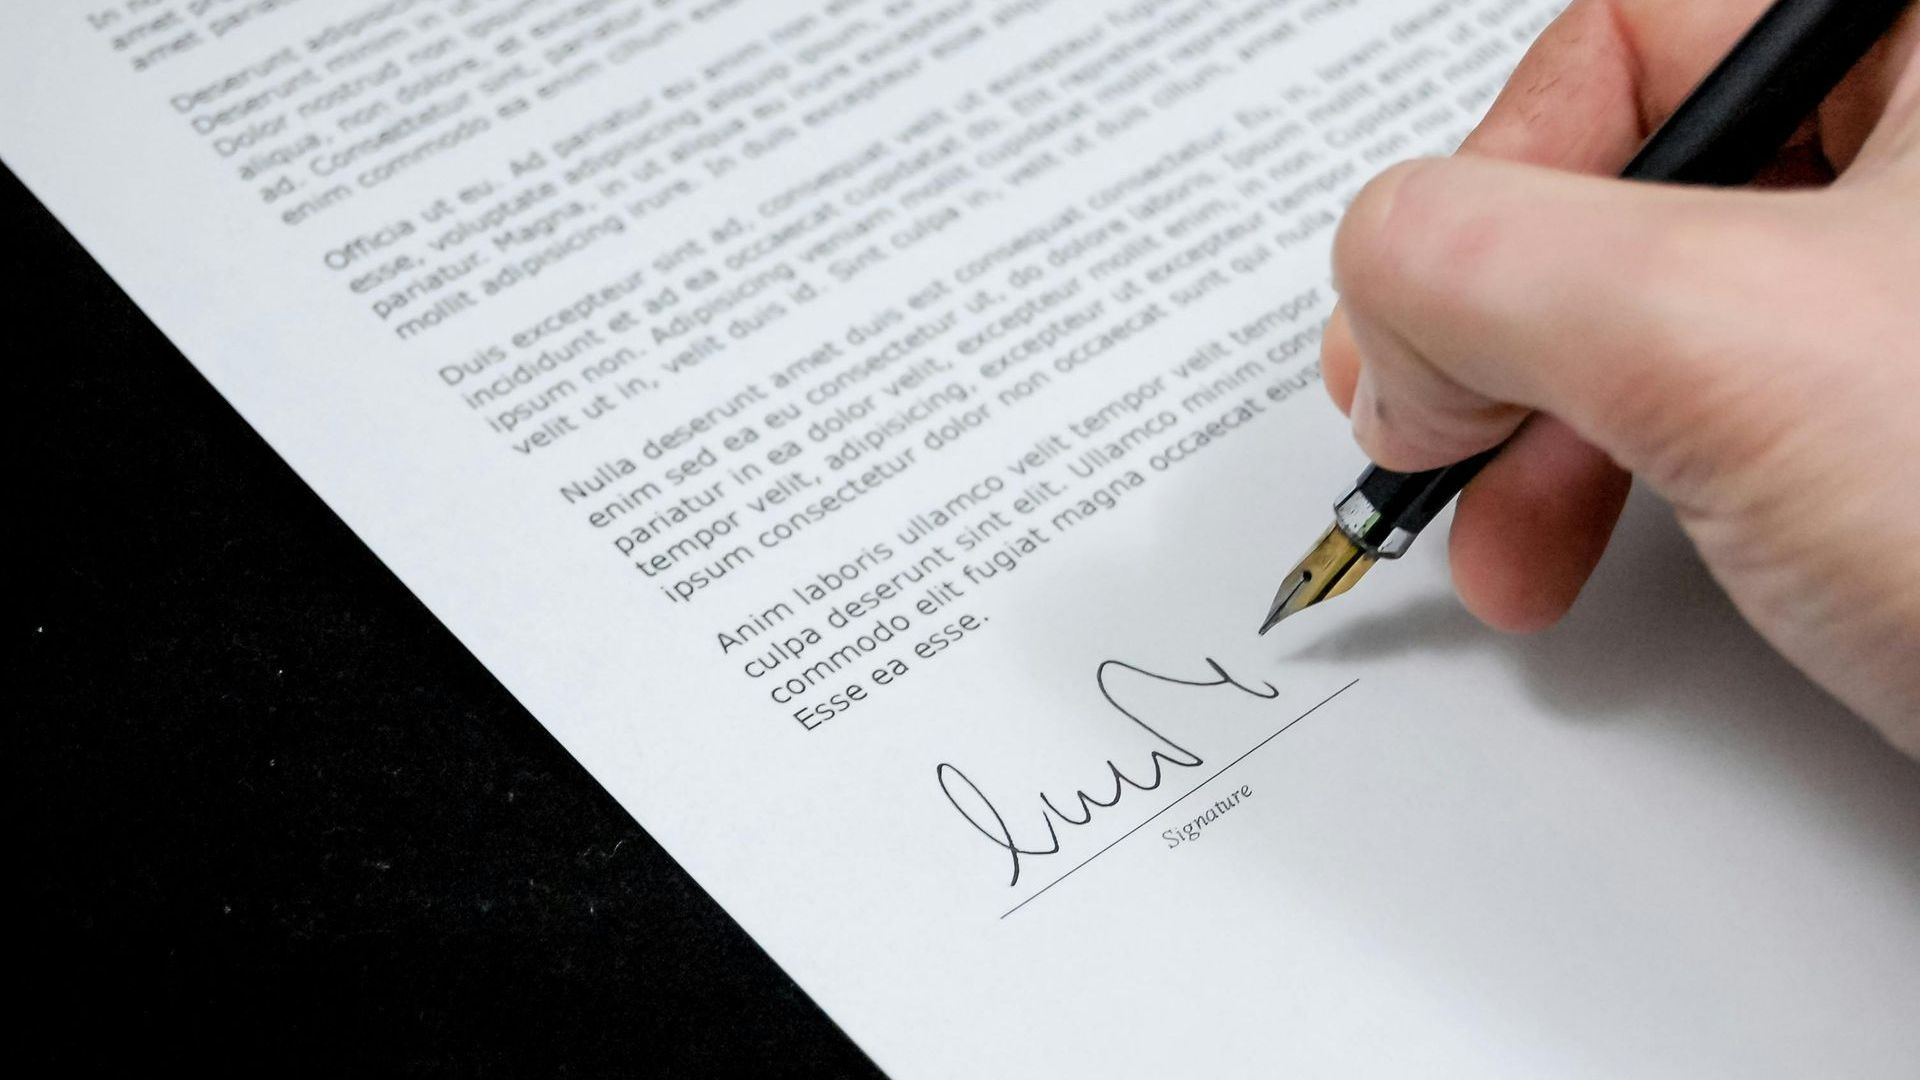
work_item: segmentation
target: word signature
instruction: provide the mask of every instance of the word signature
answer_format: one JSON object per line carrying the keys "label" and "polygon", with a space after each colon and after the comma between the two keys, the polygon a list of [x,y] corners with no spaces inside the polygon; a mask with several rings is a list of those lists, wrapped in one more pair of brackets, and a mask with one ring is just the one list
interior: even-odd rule
{"label": "word signature", "polygon": [[[1059,826],[1082,827],[1092,822],[1097,812],[1118,805],[1128,789],[1145,792],[1159,789],[1168,775],[1167,769],[1194,769],[1206,764],[1202,756],[1172,740],[1114,698],[1106,680],[1111,672],[1122,669],[1163,683],[1196,688],[1228,687],[1258,698],[1272,700],[1281,692],[1269,682],[1257,688],[1239,682],[1211,657],[1205,661],[1216,677],[1194,681],[1158,674],[1115,659],[1102,662],[1095,673],[1101,695],[1112,709],[1149,736],[1155,745],[1131,774],[1110,758],[1104,761],[1113,784],[1111,794],[1095,795],[1082,790],[1074,792],[1075,811],[1063,810],[1046,792],[1038,792],[1038,824],[1016,837],[1015,828],[987,795],[956,765],[943,762],[935,769],[939,786],[951,805],[981,836],[1007,854],[1011,872],[1009,887],[1019,884],[1023,858],[1053,855],[1062,850]],[[1045,839],[1037,839],[1043,829]]]}

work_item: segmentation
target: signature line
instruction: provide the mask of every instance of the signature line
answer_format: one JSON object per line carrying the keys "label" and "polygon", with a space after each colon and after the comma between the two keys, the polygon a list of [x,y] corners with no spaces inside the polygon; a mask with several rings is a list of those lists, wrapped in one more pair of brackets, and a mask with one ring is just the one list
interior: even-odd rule
{"label": "signature line", "polygon": [[1352,688],[1359,680],[1355,679],[1287,723],[1214,773],[1083,861],[1002,914],[999,918],[1004,919],[1021,909],[1156,819],[1294,726]]}

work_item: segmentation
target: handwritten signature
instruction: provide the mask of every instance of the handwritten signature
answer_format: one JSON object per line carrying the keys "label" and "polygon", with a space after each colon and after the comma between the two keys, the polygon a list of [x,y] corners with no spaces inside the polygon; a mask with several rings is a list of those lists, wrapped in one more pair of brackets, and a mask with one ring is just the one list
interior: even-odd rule
{"label": "handwritten signature", "polygon": [[[1113,783],[1112,792],[1104,797],[1081,790],[1073,794],[1076,811],[1062,810],[1046,792],[1037,792],[1039,824],[1017,836],[1014,827],[986,794],[956,765],[943,762],[935,769],[940,788],[953,807],[981,836],[1007,854],[1011,871],[1009,886],[1019,884],[1023,858],[1058,854],[1062,846],[1058,826],[1081,827],[1093,822],[1096,812],[1118,805],[1128,789],[1145,792],[1159,789],[1169,774],[1168,769],[1194,769],[1206,764],[1198,753],[1174,741],[1115,699],[1107,681],[1110,673],[1120,669],[1164,683],[1195,688],[1229,687],[1257,698],[1272,700],[1281,692],[1269,682],[1257,688],[1239,682],[1211,657],[1205,661],[1216,677],[1193,681],[1155,673],[1119,660],[1103,661],[1096,670],[1096,681],[1102,697],[1113,710],[1151,737],[1154,747],[1131,774],[1110,758],[1104,761]],[[1037,839],[1042,829],[1046,839]]]}

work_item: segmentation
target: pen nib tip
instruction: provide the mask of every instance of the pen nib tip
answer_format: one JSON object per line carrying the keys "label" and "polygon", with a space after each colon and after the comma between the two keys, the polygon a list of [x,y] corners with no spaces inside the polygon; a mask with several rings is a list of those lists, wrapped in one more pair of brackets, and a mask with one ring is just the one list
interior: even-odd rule
{"label": "pen nib tip", "polygon": [[1259,635],[1264,636],[1288,617],[1348,590],[1371,568],[1377,557],[1366,552],[1336,527],[1329,530],[1309,553],[1285,578],[1259,630]]}

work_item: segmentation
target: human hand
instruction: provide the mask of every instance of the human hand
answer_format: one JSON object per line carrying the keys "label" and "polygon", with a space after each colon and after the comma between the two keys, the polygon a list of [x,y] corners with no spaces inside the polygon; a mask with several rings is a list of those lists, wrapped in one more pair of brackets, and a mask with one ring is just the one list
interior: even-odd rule
{"label": "human hand", "polygon": [[1459,499],[1451,540],[1452,575],[1465,604],[1487,624],[1514,631],[1545,628],[1567,612],[1604,550],[1634,474],[1663,495],[1740,611],[1777,649],[1909,753],[1920,757],[1920,488],[1908,470],[1920,469],[1920,23],[1912,12],[1826,103],[1754,189],[1713,190],[1630,183],[1611,176],[1767,6],[1765,0],[1688,4],[1659,0],[1576,0],[1539,40],[1459,157],[1400,165],[1371,183],[1354,203],[1335,241],[1335,273],[1342,297],[1322,353],[1327,384],[1374,462],[1403,472],[1435,468],[1514,438]]}

